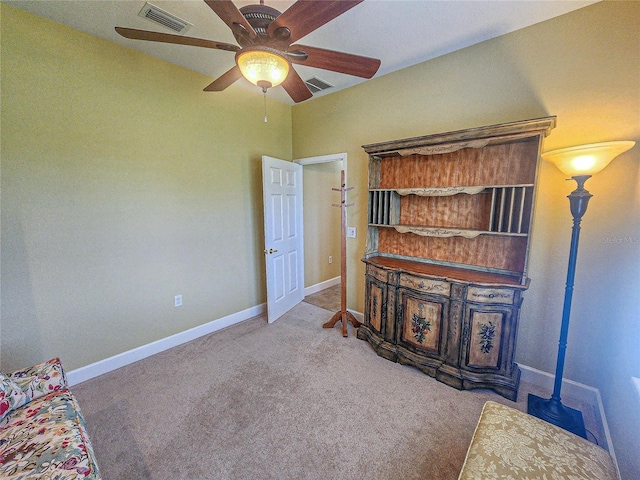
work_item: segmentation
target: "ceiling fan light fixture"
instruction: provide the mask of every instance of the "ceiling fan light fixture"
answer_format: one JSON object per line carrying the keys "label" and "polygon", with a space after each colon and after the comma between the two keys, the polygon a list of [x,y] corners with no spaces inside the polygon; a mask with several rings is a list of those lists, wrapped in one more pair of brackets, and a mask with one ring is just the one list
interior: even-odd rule
{"label": "ceiling fan light fixture", "polygon": [[290,64],[289,60],[276,50],[266,47],[256,47],[249,49],[244,49],[236,54],[236,62],[244,78],[253,84],[261,87],[265,92],[267,88],[278,86],[287,78],[290,68]]}
{"label": "ceiling fan light fixture", "polygon": [[[292,64],[332,71],[367,79],[372,78],[380,67],[380,60],[352,54],[296,44],[297,40],[304,37],[359,4],[364,0],[291,0],[291,5],[282,13],[274,8],[265,6],[263,0],[257,5],[246,5],[240,8],[235,5],[235,0],[203,0],[206,4],[230,29],[238,45],[206,39],[131,28],[115,27],[117,33],[127,39],[218,49],[235,53],[235,65],[203,89],[208,92],[221,92],[242,77],[262,89],[266,99],[267,89],[282,84],[286,92],[295,103],[303,102],[314,96],[310,88],[295,70]],[[165,26],[179,19],[168,16],[165,12],[161,15]],[[143,9],[145,18],[149,17],[145,9]]]}

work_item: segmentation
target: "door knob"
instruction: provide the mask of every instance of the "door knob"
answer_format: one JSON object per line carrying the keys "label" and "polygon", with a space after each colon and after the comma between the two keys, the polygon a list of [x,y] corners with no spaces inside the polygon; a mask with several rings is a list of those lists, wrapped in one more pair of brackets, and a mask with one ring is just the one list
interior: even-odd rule
{"label": "door knob", "polygon": [[265,254],[269,254],[276,253],[278,250],[271,248],[268,250],[265,249],[264,252]]}

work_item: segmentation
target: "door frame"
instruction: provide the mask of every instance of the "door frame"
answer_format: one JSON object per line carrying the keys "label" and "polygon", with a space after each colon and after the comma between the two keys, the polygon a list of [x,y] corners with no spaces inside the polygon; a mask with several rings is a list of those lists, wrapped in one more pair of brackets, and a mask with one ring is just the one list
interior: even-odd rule
{"label": "door frame", "polygon": [[[335,162],[341,162],[341,170],[344,170],[345,174],[345,184],[348,184],[347,165],[347,161],[348,157],[346,152],[339,153],[329,154],[324,155],[295,159],[292,161],[303,166]],[[329,286],[336,284],[335,282],[328,284],[327,282],[323,282],[315,286],[305,287],[305,295],[309,295]],[[337,185],[339,185],[340,179],[338,174]],[[348,223],[348,208],[346,212]],[[305,219],[303,217],[303,229]],[[304,183],[303,185],[303,196],[304,194]],[[304,253],[306,256],[306,247]],[[336,279],[329,279],[332,281]]]}
{"label": "door frame", "polygon": [[309,157],[298,159],[293,160],[293,162],[303,165],[307,165],[323,163],[335,162],[342,161],[342,168],[345,172],[345,181],[347,178],[347,153],[337,153],[335,154],[331,154],[319,156]]}
{"label": "door frame", "polygon": [[[302,158],[293,160],[294,163],[297,163],[303,166],[317,164],[335,162],[342,162],[342,169],[345,173],[345,184],[348,184],[347,165],[347,152],[342,153],[328,154],[326,155]],[[303,194],[304,192],[304,183],[303,185]],[[304,217],[303,219],[303,226],[304,224]],[[347,213],[348,216],[348,210]]]}

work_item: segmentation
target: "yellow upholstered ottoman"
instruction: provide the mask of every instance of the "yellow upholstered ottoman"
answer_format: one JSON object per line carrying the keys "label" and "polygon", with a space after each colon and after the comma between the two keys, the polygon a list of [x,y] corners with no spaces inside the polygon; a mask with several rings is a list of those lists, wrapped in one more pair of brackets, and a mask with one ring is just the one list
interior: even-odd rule
{"label": "yellow upholstered ottoman", "polygon": [[466,456],[459,480],[480,479],[561,479],[581,480],[608,479],[615,480],[619,478],[614,462],[608,452],[595,444],[542,420],[510,407],[489,401],[485,404]]}

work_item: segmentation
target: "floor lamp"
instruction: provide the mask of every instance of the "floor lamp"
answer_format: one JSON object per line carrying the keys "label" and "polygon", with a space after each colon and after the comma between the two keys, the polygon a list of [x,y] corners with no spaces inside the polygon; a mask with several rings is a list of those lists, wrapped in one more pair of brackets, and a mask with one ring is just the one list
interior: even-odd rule
{"label": "floor lamp", "polygon": [[577,188],[568,195],[573,222],[566,285],[553,393],[550,399],[546,399],[530,394],[528,398],[528,413],[580,436],[586,439],[586,434],[582,414],[579,410],[573,409],[562,404],[560,395],[566,350],[575,272],[581,220],[587,209],[588,201],[592,196],[584,187],[585,182],[593,175],[603,169],[617,156],[633,147],[636,142],[630,141],[619,141],[592,144],[561,149],[544,153],[541,157],[553,163],[564,173],[577,182]]}

